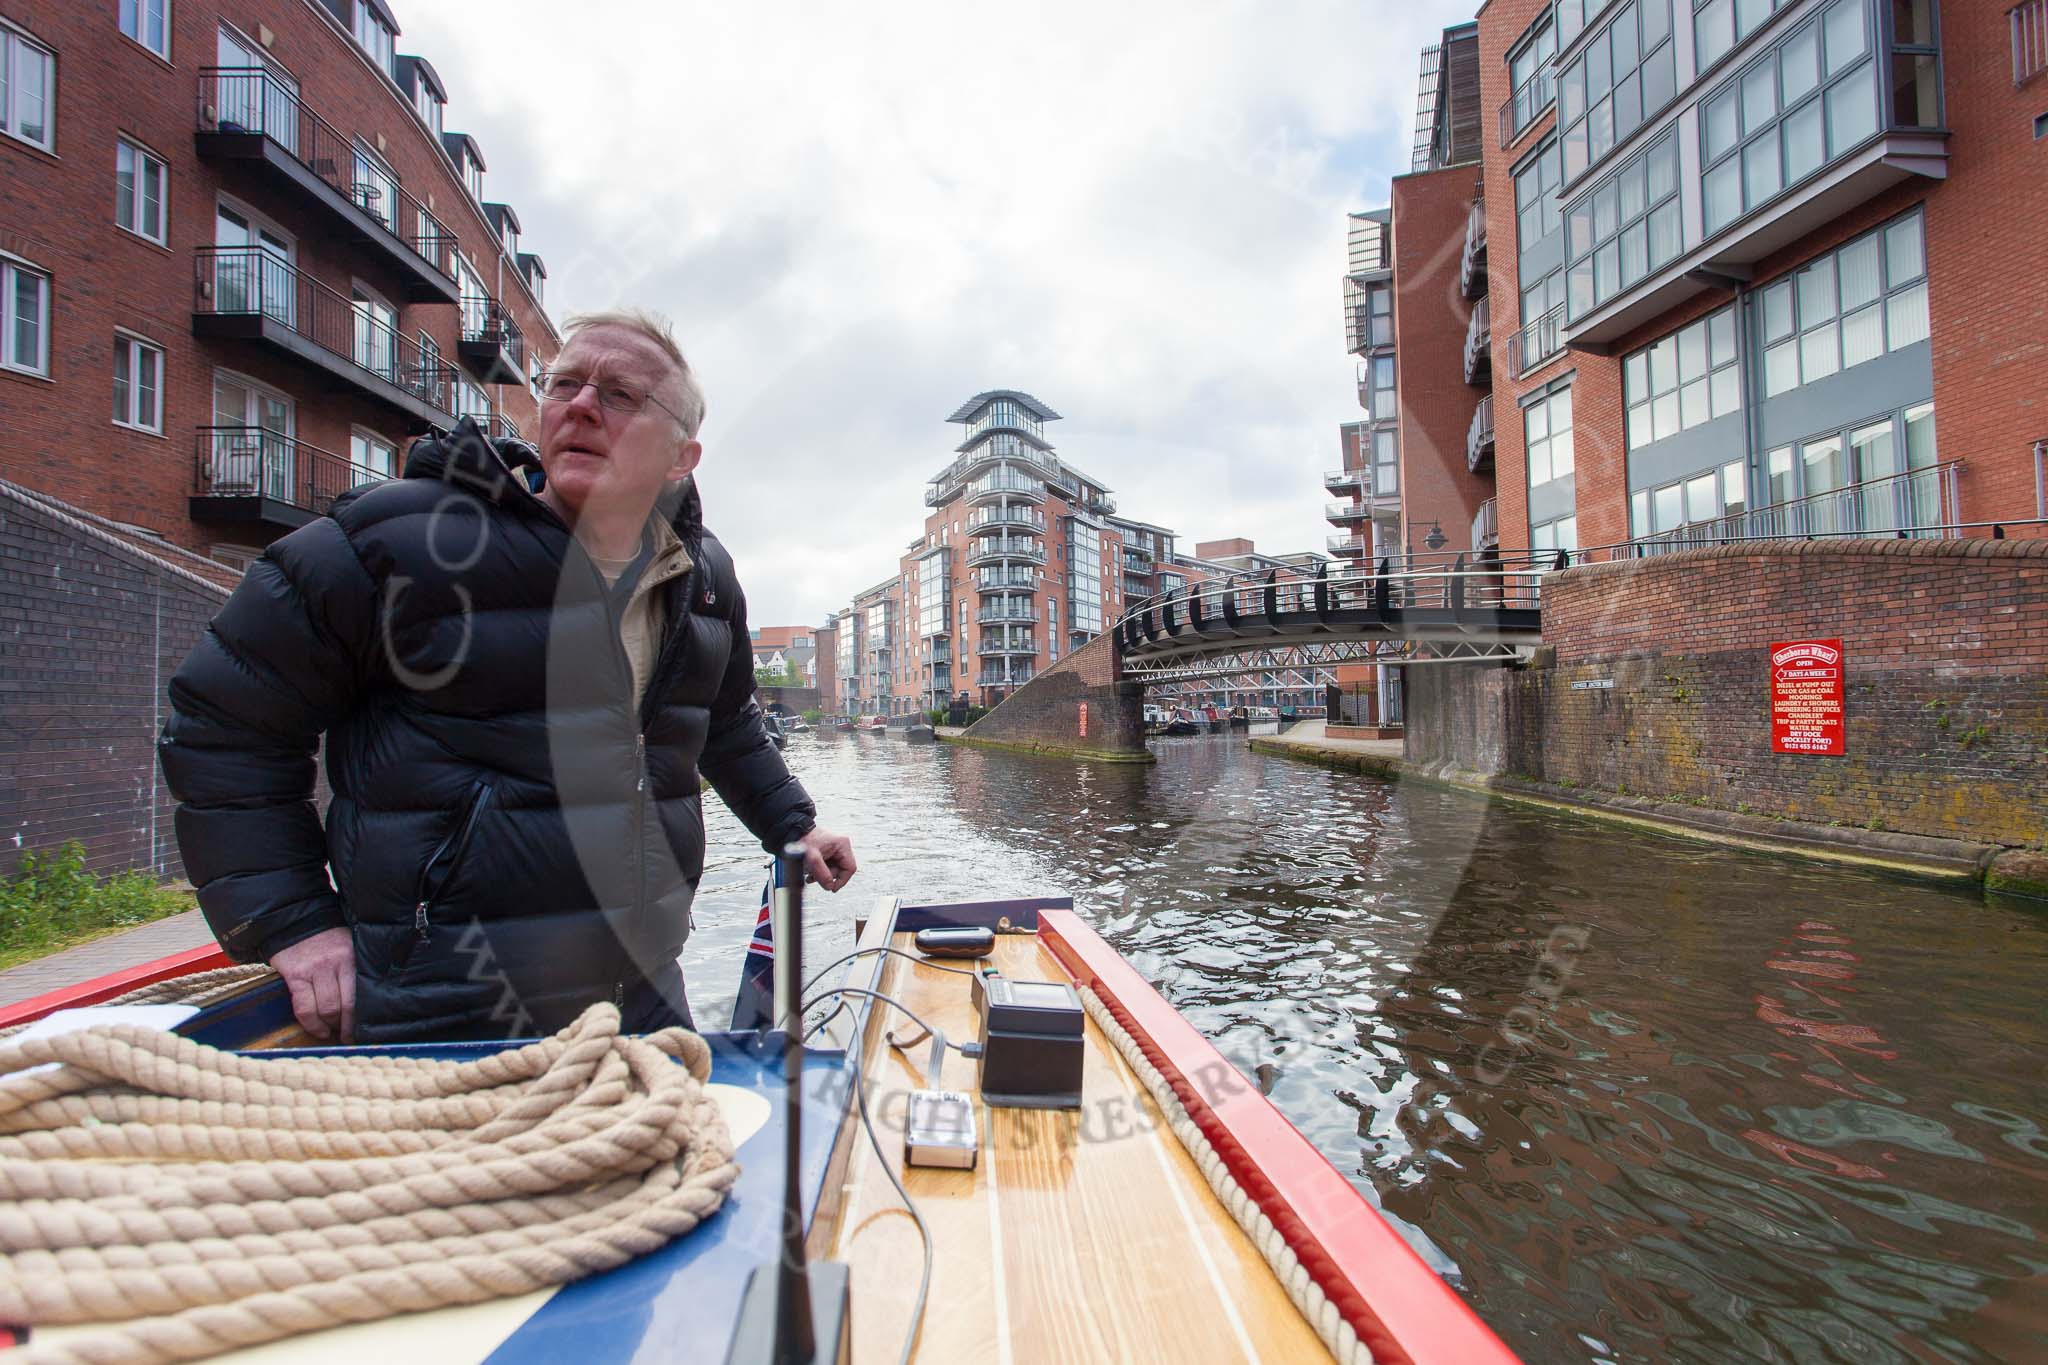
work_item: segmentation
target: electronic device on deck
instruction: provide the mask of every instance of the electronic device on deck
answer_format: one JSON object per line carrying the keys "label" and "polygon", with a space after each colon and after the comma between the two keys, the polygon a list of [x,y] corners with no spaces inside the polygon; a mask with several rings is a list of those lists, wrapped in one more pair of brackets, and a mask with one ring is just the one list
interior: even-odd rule
{"label": "electronic device on deck", "polygon": [[972,1096],[939,1087],[947,1042],[943,1032],[934,1029],[924,1088],[910,1091],[904,1128],[904,1155],[905,1165],[962,1169],[974,1169],[978,1154],[978,1133]]}
{"label": "electronic device on deck", "polygon": [[1046,981],[1011,981],[987,965],[975,970],[974,999],[981,1013],[981,1092],[985,1103],[995,1107],[1079,1108],[1081,1100],[1085,1051],[1083,1009],[1071,983]]}
{"label": "electronic device on deck", "polygon": [[979,958],[988,956],[993,950],[995,943],[995,932],[987,927],[936,927],[920,930],[913,936],[913,944],[917,951],[931,957],[956,958]]}

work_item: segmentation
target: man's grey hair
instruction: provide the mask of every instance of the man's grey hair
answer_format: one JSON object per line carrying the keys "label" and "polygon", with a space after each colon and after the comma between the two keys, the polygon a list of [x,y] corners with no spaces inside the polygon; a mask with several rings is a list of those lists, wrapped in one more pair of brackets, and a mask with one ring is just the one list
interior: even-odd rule
{"label": "man's grey hair", "polygon": [[592,327],[616,328],[634,333],[654,343],[673,365],[680,400],[676,405],[686,439],[696,439],[706,413],[706,402],[701,386],[675,338],[670,321],[660,314],[640,308],[621,308],[574,315],[565,322],[564,346],[578,333]]}

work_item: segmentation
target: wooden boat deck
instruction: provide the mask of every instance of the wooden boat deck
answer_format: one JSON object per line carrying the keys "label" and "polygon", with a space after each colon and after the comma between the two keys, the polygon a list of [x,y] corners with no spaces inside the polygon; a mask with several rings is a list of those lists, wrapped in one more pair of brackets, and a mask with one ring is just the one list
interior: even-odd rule
{"label": "wooden boat deck", "polygon": [[[878,1006],[869,1014],[864,1049],[871,1107],[887,1158],[929,1222],[937,1252],[929,1306],[915,1360],[932,1362],[1080,1360],[1189,1361],[1328,1359],[1327,1353],[1250,1241],[1222,1207],[1140,1083],[1092,1018],[1087,1023],[1083,1105],[1079,1111],[991,1108],[979,1100],[977,1062],[948,1051],[942,1082],[974,1096],[984,1144],[975,1170],[903,1167],[901,1134],[906,1092],[923,1086],[929,1042],[897,1051],[881,1037],[886,1030],[907,1039],[919,1033],[899,1012]],[[848,1157],[836,1230],[824,1254],[852,1265],[856,1361],[894,1360],[910,1320],[920,1265],[919,1237],[863,1136]],[[955,1041],[972,1042],[979,1031],[968,978],[891,956],[880,986]],[[999,935],[993,962],[1015,980],[1068,980],[1070,975],[1034,935]],[[910,952],[910,934],[896,934],[893,945]]]}

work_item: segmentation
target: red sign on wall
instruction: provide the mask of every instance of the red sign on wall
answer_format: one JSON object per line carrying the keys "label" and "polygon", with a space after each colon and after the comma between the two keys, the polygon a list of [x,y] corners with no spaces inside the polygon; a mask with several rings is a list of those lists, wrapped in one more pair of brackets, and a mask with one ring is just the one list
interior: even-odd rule
{"label": "red sign on wall", "polygon": [[1845,662],[1840,639],[1772,643],[1770,659],[1771,733],[1774,754],[1844,755],[1844,684]]}
{"label": "red sign on wall", "polygon": [[1079,714],[1079,737],[1086,738],[1088,729],[1088,705],[1085,701],[1078,704]]}

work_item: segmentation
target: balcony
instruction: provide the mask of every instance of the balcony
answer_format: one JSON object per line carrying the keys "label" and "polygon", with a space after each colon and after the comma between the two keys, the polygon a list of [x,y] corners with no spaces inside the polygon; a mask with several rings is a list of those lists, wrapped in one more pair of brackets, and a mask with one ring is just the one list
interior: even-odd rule
{"label": "balcony", "polygon": [[1359,535],[1327,537],[1327,552],[1345,558],[1362,558],[1369,552],[1370,548],[1367,538]]}
{"label": "balcony", "polygon": [[1154,572],[1156,565],[1152,555],[1143,552],[1126,550],[1123,556],[1123,568],[1126,573],[1141,576],[1149,576]]}
{"label": "balcony", "polygon": [[1882,537],[1937,538],[1952,534],[1960,519],[1957,479],[1963,461],[1958,460],[1913,470],[1636,538],[1638,553],[1650,554],[1744,540],[1808,537]]}
{"label": "balcony", "polygon": [[970,535],[1000,534],[1011,528],[1021,528],[1043,532],[1046,518],[1042,512],[1030,507],[1010,507],[996,506],[980,509],[971,513],[967,520],[967,530]]}
{"label": "balcony", "polygon": [[524,439],[516,422],[500,413],[492,413],[483,425],[487,436],[494,440],[506,439],[517,440]]}
{"label": "balcony", "polygon": [[1364,521],[1370,514],[1370,508],[1362,501],[1346,501],[1326,503],[1326,519],[1333,524],[1340,526],[1355,525]]}
{"label": "balcony", "polygon": [[977,644],[976,653],[981,656],[1035,655],[1038,651],[1034,635],[1026,634],[1007,638],[984,638]]}
{"label": "balcony", "polygon": [[489,384],[522,384],[526,382],[524,337],[510,313],[500,302],[486,297],[464,297],[461,302],[461,328],[458,347],[461,357],[480,381]]}
{"label": "balcony", "polygon": [[976,621],[981,624],[1036,624],[1038,617],[1034,605],[1027,599],[1020,603],[1012,605],[1000,600],[981,607],[976,614]]}
{"label": "balcony", "polygon": [[1471,545],[1475,552],[1497,547],[1499,542],[1497,519],[1497,498],[1488,498],[1480,506],[1471,523]]}
{"label": "balcony", "polygon": [[1466,383],[1476,385],[1489,384],[1491,378],[1490,355],[1490,308],[1488,300],[1482,298],[1475,303],[1468,324],[1464,350],[1463,368]]}
{"label": "balcony", "polygon": [[1039,579],[1034,571],[1024,570],[982,569],[975,573],[974,580],[977,591],[985,593],[992,592],[1036,589]]}
{"label": "balcony", "polygon": [[1322,478],[1326,491],[1337,493],[1358,491],[1362,488],[1366,475],[1363,469],[1342,469],[1326,472]]}
{"label": "balcony", "polygon": [[[1013,498],[1035,503],[1042,502],[1045,496],[1045,487],[1042,480],[1013,474],[996,474],[967,485],[965,492],[970,504],[976,505],[1002,498]],[[932,501],[928,493],[927,502],[931,505],[941,505]]]}
{"label": "balcony", "polygon": [[1468,223],[1460,262],[1460,282],[1462,295],[1468,299],[1478,299],[1487,292],[1487,224],[1484,198],[1475,198],[1468,212]]}
{"label": "balcony", "polygon": [[984,539],[974,544],[964,560],[969,566],[986,562],[1004,561],[1042,564],[1047,560],[1043,546],[1030,539],[999,539]]}
{"label": "balcony", "polygon": [[201,68],[198,89],[195,150],[204,158],[248,163],[274,185],[312,205],[339,236],[366,247],[399,274],[408,302],[459,303],[461,292],[452,272],[456,236],[409,194],[385,168],[305,105],[294,91],[265,69]]}
{"label": "balcony", "polygon": [[2023,85],[2048,68],[2048,0],[2024,0],[2009,11],[2013,65],[2013,83],[2016,88]]}
{"label": "balcony", "polygon": [[1045,477],[1063,482],[1068,474],[1057,458],[1050,453],[1014,436],[999,436],[958,456],[927,485],[927,505],[941,505],[957,492],[961,483],[977,470],[997,461],[1015,464],[1040,471]]}
{"label": "balcony", "polygon": [[281,529],[293,529],[328,513],[336,496],[350,489],[383,481],[389,474],[352,463],[346,458],[265,428],[248,426],[206,426],[194,430],[195,482],[188,509],[192,520],[205,523],[254,523]]}
{"label": "balcony", "polygon": [[1468,427],[1467,444],[1468,470],[1473,474],[1492,469],[1495,444],[1495,436],[1492,394],[1480,398]]}
{"label": "balcony", "polygon": [[1566,307],[1560,304],[1547,311],[1509,337],[1507,348],[1507,360],[1510,371],[1518,377],[1525,375],[1563,350],[1563,329]]}
{"label": "balcony", "polygon": [[1015,687],[1029,681],[1034,672],[1028,668],[1021,668],[1009,673],[1005,673],[999,670],[984,670],[977,678],[977,685],[984,687]]}
{"label": "balcony", "polygon": [[455,424],[451,403],[456,376],[453,367],[428,362],[416,342],[363,307],[323,285],[266,250],[254,247],[201,247],[195,253],[193,333],[198,337],[247,340],[307,365],[404,415],[416,430]]}
{"label": "balcony", "polygon": [[1515,89],[1499,109],[1500,145],[1503,150],[1511,148],[1532,125],[1555,103],[1555,73],[1553,64],[1547,62]]}

